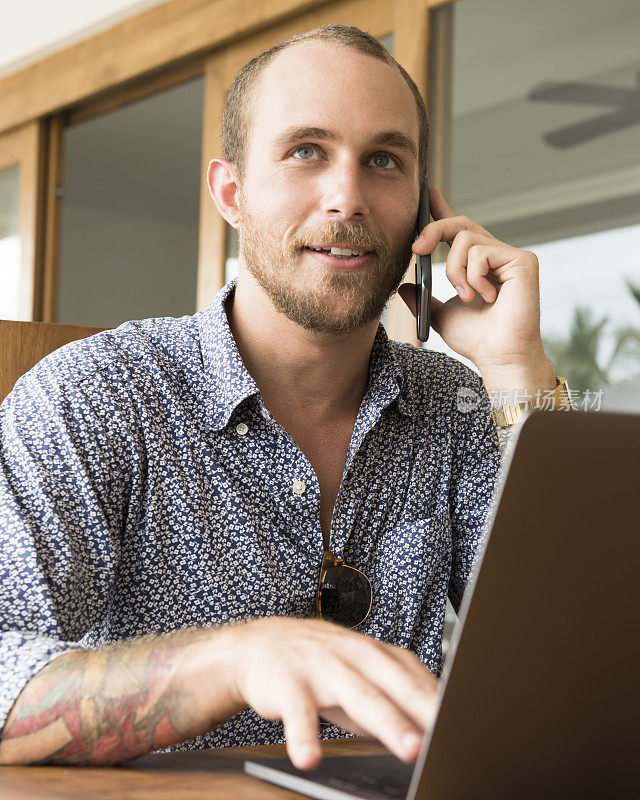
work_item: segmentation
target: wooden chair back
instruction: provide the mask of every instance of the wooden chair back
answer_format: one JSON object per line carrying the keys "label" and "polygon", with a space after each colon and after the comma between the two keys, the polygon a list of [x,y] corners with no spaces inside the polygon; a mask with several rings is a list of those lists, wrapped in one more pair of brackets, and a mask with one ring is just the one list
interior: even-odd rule
{"label": "wooden chair back", "polygon": [[0,320],[0,402],[8,395],[18,378],[48,354],[69,342],[92,335],[104,329],[102,328],[49,323]]}

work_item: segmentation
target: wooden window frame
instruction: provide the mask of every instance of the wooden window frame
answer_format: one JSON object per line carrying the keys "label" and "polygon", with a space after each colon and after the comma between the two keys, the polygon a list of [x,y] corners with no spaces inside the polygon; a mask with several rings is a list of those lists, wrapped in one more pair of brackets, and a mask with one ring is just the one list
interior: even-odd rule
{"label": "wooden window frame", "polygon": [[22,321],[30,321],[39,315],[40,289],[40,267],[42,242],[41,213],[43,170],[43,126],[38,122],[31,122],[12,131],[0,135],[0,171],[17,165],[20,169],[19,187],[18,230],[20,241],[20,281],[17,313],[13,318]]}

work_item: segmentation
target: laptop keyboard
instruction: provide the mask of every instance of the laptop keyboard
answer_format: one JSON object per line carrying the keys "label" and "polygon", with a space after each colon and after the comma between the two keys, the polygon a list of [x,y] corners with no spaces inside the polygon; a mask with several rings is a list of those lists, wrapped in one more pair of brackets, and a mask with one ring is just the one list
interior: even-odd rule
{"label": "laptop keyboard", "polygon": [[362,774],[357,776],[349,775],[348,777],[336,776],[317,781],[332,787],[357,796],[374,800],[392,798],[403,800],[407,795],[411,775],[407,778],[393,775],[376,776],[369,774]]}
{"label": "laptop keyboard", "polygon": [[288,759],[262,760],[258,762],[273,769],[301,777],[318,785],[327,786],[366,800],[404,800],[407,795],[413,771],[413,765],[408,765],[391,755],[380,756],[325,757],[317,769],[309,772],[303,772],[296,770]]}

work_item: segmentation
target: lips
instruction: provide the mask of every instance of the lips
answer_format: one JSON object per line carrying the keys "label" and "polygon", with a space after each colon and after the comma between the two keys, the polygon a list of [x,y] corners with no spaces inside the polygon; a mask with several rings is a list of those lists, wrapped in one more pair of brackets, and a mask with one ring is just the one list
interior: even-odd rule
{"label": "lips", "polygon": [[[375,253],[364,251],[357,251],[358,255],[353,255],[353,251],[349,249],[352,255],[332,254],[328,248],[317,248],[307,247],[303,249],[311,258],[322,266],[331,270],[346,271],[356,271],[367,268],[371,265],[375,257]],[[338,248],[342,251],[348,248]]]}
{"label": "lips", "polygon": [[318,247],[312,246],[308,248],[315,251],[333,255],[333,256],[346,258],[354,256],[361,256],[370,251],[347,245],[334,244],[332,245]]}

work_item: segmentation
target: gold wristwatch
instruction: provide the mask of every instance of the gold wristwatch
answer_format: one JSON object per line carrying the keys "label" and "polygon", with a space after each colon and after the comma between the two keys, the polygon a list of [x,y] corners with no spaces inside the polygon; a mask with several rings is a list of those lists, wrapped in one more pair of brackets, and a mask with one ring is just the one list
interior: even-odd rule
{"label": "gold wristwatch", "polygon": [[569,389],[566,379],[556,376],[556,388],[543,392],[539,392],[534,396],[522,402],[511,405],[505,405],[492,409],[492,416],[495,424],[499,427],[510,426],[518,422],[526,411],[536,408],[550,410],[569,410],[573,408]]}

